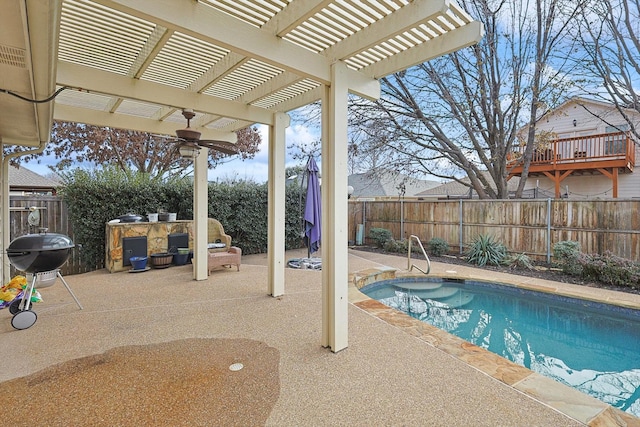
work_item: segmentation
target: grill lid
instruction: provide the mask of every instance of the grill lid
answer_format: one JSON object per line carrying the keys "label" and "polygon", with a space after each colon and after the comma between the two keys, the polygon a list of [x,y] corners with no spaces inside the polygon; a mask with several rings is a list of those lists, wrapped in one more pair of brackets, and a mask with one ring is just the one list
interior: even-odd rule
{"label": "grill lid", "polygon": [[39,234],[29,234],[18,237],[11,242],[7,250],[10,251],[44,251],[65,249],[69,249],[75,246],[72,240],[68,236],[55,233],[41,233]]}

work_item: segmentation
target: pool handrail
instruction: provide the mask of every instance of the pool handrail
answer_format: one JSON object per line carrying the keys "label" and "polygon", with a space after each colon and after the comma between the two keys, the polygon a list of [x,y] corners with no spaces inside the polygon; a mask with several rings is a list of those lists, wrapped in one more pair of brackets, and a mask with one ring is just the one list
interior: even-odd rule
{"label": "pool handrail", "polygon": [[[408,245],[408,267],[406,268],[410,271],[414,268],[418,270],[424,274],[429,274],[431,266],[429,257],[428,257],[424,248],[418,236],[414,235],[410,235]],[[422,269],[416,265],[412,263],[411,257],[412,247],[412,242],[414,238],[416,240],[427,262],[427,267],[426,271]]]}

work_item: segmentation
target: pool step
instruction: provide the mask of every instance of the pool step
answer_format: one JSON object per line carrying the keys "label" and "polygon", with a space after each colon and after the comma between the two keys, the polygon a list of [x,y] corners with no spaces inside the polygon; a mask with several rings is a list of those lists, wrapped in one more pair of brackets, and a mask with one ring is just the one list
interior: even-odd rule
{"label": "pool step", "polygon": [[437,287],[439,288],[427,289],[408,289],[403,286],[398,289],[404,293],[410,294],[412,296],[416,296],[422,299],[430,299],[437,300],[455,295],[459,290],[458,288],[442,286]]}
{"label": "pool step", "polygon": [[444,304],[451,308],[459,308],[469,303],[474,299],[474,295],[460,290],[457,294],[449,297],[438,300],[439,302]]}
{"label": "pool step", "polygon": [[423,300],[430,300],[439,302],[451,308],[458,308],[467,304],[473,299],[473,295],[462,290],[458,287],[444,286],[440,283],[419,282],[421,283],[404,283],[400,286],[397,286],[398,290],[413,297],[417,297]]}

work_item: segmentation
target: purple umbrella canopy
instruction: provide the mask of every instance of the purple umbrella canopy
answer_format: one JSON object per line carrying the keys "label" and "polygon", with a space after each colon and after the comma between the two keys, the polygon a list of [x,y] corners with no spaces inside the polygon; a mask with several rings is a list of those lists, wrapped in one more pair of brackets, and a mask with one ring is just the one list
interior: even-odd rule
{"label": "purple umbrella canopy", "polygon": [[319,249],[321,240],[321,199],[320,186],[318,174],[319,170],[314,158],[310,156],[307,166],[307,171],[308,177],[304,216],[305,230],[305,239],[307,244],[309,257]]}

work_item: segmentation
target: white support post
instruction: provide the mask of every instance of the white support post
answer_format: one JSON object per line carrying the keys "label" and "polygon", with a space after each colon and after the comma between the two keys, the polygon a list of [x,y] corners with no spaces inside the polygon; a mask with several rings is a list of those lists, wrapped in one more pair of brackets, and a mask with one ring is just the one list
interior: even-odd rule
{"label": "white support post", "polygon": [[208,273],[207,267],[208,255],[207,243],[208,233],[207,227],[208,217],[208,148],[202,148],[194,160],[194,178],[193,201],[194,229],[194,259],[193,276],[195,280],[206,280]]}
{"label": "white support post", "polygon": [[322,108],[322,184],[321,188],[322,198],[322,228],[321,243],[323,263],[322,270],[322,346],[330,347],[333,352],[337,352],[348,347],[348,242],[347,157],[347,136],[348,69],[343,62],[335,62],[331,69],[332,85],[325,91]]}
{"label": "white support post", "polygon": [[9,238],[10,207],[9,198],[8,167],[2,155],[4,144],[0,143],[0,186],[1,190],[0,218],[2,218],[2,223],[0,226],[0,252],[2,255],[2,260],[0,266],[0,277],[2,280],[2,284],[7,283],[10,279],[10,265],[6,251],[10,243]]}
{"label": "white support post", "polygon": [[284,294],[285,243],[285,207],[286,203],[285,172],[285,165],[286,129],[289,125],[290,119],[288,115],[283,113],[276,113],[274,119],[274,123],[269,130],[269,143],[268,150],[269,154],[268,173],[268,294],[276,297]]}

